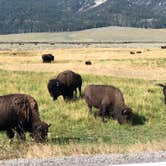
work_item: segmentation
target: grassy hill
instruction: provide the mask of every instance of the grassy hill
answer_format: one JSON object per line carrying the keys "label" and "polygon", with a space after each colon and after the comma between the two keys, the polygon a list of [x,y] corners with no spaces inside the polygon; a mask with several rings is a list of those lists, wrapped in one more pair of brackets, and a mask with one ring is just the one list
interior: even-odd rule
{"label": "grassy hill", "polygon": [[81,42],[166,42],[166,29],[147,29],[137,28],[117,27],[107,27],[105,28],[98,28],[87,30],[78,31],[70,32],[49,33],[32,33],[18,34],[4,35],[0,35],[0,42],[70,42],[74,41]]}

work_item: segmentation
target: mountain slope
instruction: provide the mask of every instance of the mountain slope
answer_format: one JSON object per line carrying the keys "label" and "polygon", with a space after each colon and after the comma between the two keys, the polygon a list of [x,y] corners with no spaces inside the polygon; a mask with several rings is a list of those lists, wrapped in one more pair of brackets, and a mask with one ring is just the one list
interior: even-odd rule
{"label": "mountain slope", "polygon": [[0,34],[12,33],[35,32],[44,32],[67,31],[80,30],[84,29],[100,27],[109,26],[124,26],[156,28],[161,28],[166,27],[166,0],[60,0],[21,0],[0,0]]}

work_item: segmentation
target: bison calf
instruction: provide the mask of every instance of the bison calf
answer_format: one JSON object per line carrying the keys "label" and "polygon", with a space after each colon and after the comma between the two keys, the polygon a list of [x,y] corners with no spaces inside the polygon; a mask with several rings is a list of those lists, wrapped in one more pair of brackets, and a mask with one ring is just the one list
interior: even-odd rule
{"label": "bison calf", "polygon": [[132,109],[127,107],[126,107],[123,96],[122,92],[117,88],[113,86],[105,85],[90,85],[86,86],[84,94],[85,100],[89,108],[89,111],[92,112],[92,107],[98,108],[100,109],[99,114],[100,115],[101,115],[104,122],[104,117],[106,114],[110,116],[114,119],[117,119],[120,124],[122,124],[131,121],[133,116]]}
{"label": "bison calf", "polygon": [[17,132],[21,139],[25,140],[25,133],[26,131],[30,132],[35,141],[40,142],[46,141],[47,137],[48,129],[50,125],[40,120],[38,109],[38,105],[34,98],[29,95],[23,94],[10,94],[8,95],[0,96],[0,130],[5,131],[7,132],[7,136],[11,139],[14,137],[15,131]]}

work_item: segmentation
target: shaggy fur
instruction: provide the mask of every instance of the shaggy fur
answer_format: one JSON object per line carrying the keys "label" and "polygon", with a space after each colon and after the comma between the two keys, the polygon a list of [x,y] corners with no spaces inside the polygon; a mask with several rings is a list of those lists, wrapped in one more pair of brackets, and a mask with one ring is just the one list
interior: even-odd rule
{"label": "shaggy fur", "polygon": [[26,131],[30,132],[32,137],[38,142],[42,142],[42,141],[46,140],[49,125],[44,122],[41,121],[39,115],[38,109],[38,105],[34,98],[29,95],[23,94],[8,94],[10,95],[0,96],[0,129],[1,131],[5,131],[7,132],[7,136],[11,139],[14,137],[15,131],[17,132],[21,139],[25,140],[25,133]]}

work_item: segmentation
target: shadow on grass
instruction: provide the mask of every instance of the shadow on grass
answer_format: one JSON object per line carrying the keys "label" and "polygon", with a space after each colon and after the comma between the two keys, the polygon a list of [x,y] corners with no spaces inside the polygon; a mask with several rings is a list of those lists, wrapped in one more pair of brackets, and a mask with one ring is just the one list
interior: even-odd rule
{"label": "shadow on grass", "polygon": [[76,101],[83,99],[83,96],[74,96],[73,98],[69,98],[65,99],[65,102],[68,103]]}
{"label": "shadow on grass", "polygon": [[133,119],[131,124],[134,126],[139,125],[144,125],[147,120],[145,117],[146,116],[139,115],[136,113],[133,114]]}
{"label": "shadow on grass", "polygon": [[[147,120],[145,117],[146,116],[138,115],[137,113],[133,113],[133,117],[132,120],[131,120],[127,122],[133,126],[140,125],[144,125]],[[110,117],[110,115],[106,113],[105,115],[105,119],[107,119],[103,122],[106,123],[108,121],[110,120],[108,119],[117,120],[117,118],[114,118]],[[94,116],[95,118],[100,117],[101,119],[102,115],[100,114],[99,113],[99,112],[94,112]]]}
{"label": "shadow on grass", "polygon": [[90,143],[97,142],[98,138],[93,136],[94,137],[87,137],[89,136],[84,137],[86,136],[82,136],[80,137],[59,137],[53,138],[51,139],[51,143],[56,144],[63,145],[73,143]]}

